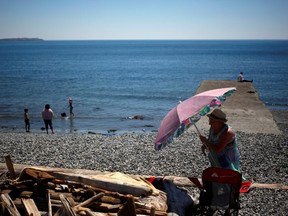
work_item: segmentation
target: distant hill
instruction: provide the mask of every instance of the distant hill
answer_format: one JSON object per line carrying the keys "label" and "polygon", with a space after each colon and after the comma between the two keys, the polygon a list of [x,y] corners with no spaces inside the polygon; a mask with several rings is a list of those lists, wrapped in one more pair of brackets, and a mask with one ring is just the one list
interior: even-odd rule
{"label": "distant hill", "polygon": [[37,38],[2,38],[4,39],[0,39],[0,41],[43,41],[43,39]]}

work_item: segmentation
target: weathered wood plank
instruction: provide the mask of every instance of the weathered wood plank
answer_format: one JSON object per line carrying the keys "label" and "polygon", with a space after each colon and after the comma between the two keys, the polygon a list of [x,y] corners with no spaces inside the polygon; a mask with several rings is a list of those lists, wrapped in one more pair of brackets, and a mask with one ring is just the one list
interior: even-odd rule
{"label": "weathered wood plank", "polygon": [[50,190],[46,190],[47,196],[47,200],[48,204],[47,202],[48,208],[48,216],[52,216],[52,205],[51,201]]}
{"label": "weathered wood plank", "polygon": [[66,197],[62,194],[60,194],[60,199],[64,207],[67,214],[67,215],[72,216],[77,216],[76,212],[74,210],[71,206],[69,202]]}
{"label": "weathered wood plank", "polygon": [[94,202],[104,196],[104,193],[100,193],[96,195],[77,205],[74,207],[75,209],[79,207],[88,207]]}
{"label": "weathered wood plank", "polygon": [[12,216],[21,216],[18,210],[14,204],[12,200],[8,194],[1,194],[1,196],[0,196],[2,203],[3,201],[4,206]]}
{"label": "weathered wood plank", "polygon": [[[102,211],[106,212],[109,211],[116,212],[114,211],[119,211],[120,209],[123,205],[124,204],[111,204],[103,202],[98,202],[94,204],[93,205],[93,210],[101,212]],[[80,212],[81,209],[86,209],[83,207],[79,207],[77,208]]]}
{"label": "weathered wood plank", "polygon": [[118,213],[118,216],[136,216],[136,210],[134,200],[132,196],[130,196],[127,201],[125,205],[122,207]]}
{"label": "weathered wood plank", "polygon": [[80,182],[84,184],[89,186],[101,188],[109,191],[113,191],[124,194],[130,194],[136,196],[146,196],[151,195],[153,191],[149,185],[139,184],[142,183],[131,178],[129,180],[127,175],[121,174],[123,176],[120,178],[114,177],[114,176],[96,175],[91,176],[78,174],[56,172],[52,174],[58,179],[66,180],[71,181]]}
{"label": "weathered wood plank", "polygon": [[288,190],[288,185],[278,184],[277,183],[273,184],[256,183],[252,183],[251,187],[267,189],[279,189]]}
{"label": "weathered wood plank", "polygon": [[26,176],[28,176],[38,180],[51,180],[55,179],[55,177],[46,172],[42,170],[38,170],[37,168],[24,168],[19,177],[20,180],[25,179]]}
{"label": "weathered wood plank", "polygon": [[16,177],[15,171],[13,165],[10,155],[6,155],[8,156],[5,156],[6,165],[10,174],[12,180],[14,180]]}
{"label": "weathered wood plank", "polygon": [[33,199],[29,198],[21,198],[22,203],[25,209],[27,215],[30,216],[30,215],[37,216],[41,216],[41,215]]}

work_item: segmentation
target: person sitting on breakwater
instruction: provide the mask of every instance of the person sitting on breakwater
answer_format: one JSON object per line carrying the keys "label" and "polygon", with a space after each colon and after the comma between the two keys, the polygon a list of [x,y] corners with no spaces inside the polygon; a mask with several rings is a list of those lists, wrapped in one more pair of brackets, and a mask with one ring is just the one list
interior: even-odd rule
{"label": "person sitting on breakwater", "polygon": [[253,80],[246,80],[245,81],[243,72],[240,72],[240,73],[237,78],[237,81],[240,82],[253,82]]}

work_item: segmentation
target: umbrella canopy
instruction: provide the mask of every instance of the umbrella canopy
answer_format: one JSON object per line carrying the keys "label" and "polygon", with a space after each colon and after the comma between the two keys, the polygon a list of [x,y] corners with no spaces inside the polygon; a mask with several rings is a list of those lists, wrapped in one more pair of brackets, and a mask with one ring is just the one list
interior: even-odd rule
{"label": "umbrella canopy", "polygon": [[179,104],[175,107],[165,116],[160,125],[154,146],[157,151],[161,149],[168,144],[172,142],[174,137],[178,137],[191,125],[196,123],[203,116],[209,113],[212,109],[220,106],[226,99],[226,98],[236,91],[236,87],[232,87],[228,88],[223,88],[206,91],[191,97],[184,101]]}

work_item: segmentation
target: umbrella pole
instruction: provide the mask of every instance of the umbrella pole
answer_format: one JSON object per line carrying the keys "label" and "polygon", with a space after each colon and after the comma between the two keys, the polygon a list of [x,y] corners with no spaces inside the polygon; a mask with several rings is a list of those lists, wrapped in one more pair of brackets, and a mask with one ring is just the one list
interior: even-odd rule
{"label": "umbrella pole", "polygon": [[[216,162],[213,155],[211,154],[210,153],[210,157],[214,164],[216,164]],[[194,125],[196,129],[199,134],[200,136],[201,134],[197,126],[196,125],[195,123]],[[209,149],[208,146],[204,143],[203,143],[206,147],[209,151]],[[203,152],[203,153],[205,156],[207,155]]]}
{"label": "umbrella pole", "polygon": [[197,126],[196,125],[195,123],[194,125],[196,129],[199,134],[200,136],[201,134]]}

